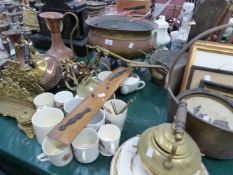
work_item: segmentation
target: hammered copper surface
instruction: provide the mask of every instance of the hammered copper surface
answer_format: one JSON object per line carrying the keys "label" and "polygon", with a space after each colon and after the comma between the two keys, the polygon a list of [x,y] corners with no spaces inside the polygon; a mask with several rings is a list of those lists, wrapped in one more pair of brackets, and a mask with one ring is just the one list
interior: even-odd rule
{"label": "hammered copper surface", "polygon": [[91,45],[97,45],[105,48],[119,55],[129,59],[132,59],[143,55],[142,51],[149,53],[156,48],[156,39],[153,32],[157,27],[153,22],[136,18],[130,17],[125,17],[125,18],[117,16],[113,16],[108,16],[94,17],[86,20],[86,22],[90,27],[88,38],[88,43]]}
{"label": "hammered copper surface", "polygon": [[[132,33],[128,32],[108,31],[107,31],[103,29],[91,29],[89,32],[88,39],[88,43],[91,45],[97,45],[101,47],[103,47],[119,55],[129,59],[132,59],[136,57],[143,56],[143,53],[140,51],[143,51],[147,53],[149,53],[154,49],[156,48],[156,44],[154,35],[151,33],[146,32],[141,34],[136,32],[132,32]],[[106,44],[109,40],[112,44]]]}

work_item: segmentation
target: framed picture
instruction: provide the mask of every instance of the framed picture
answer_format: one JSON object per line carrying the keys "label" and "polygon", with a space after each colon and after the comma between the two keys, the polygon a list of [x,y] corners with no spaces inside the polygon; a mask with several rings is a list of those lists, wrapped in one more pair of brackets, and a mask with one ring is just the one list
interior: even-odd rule
{"label": "framed picture", "polygon": [[217,83],[209,81],[203,80],[201,80],[199,86],[199,88],[203,88],[213,92],[219,93],[226,96],[232,98],[233,100],[233,86],[230,86]]}
{"label": "framed picture", "polygon": [[208,41],[201,41],[201,40],[194,43],[189,53],[189,55],[186,66],[181,86],[181,92],[187,89],[188,82],[192,66],[197,66],[205,68],[209,68],[213,70],[220,70],[224,71],[233,72],[233,46],[232,44],[220,43]]}
{"label": "framed picture", "polygon": [[192,66],[187,84],[186,89],[189,89],[198,88],[201,80],[209,81],[227,86],[233,86],[233,71],[228,71],[217,69],[208,68],[204,67],[196,66]]}

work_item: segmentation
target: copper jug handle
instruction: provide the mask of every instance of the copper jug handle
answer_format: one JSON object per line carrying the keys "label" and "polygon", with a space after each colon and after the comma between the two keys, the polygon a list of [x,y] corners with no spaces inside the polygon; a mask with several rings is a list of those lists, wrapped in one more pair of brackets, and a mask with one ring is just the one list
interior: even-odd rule
{"label": "copper jug handle", "polygon": [[77,31],[75,30],[79,28],[79,20],[75,13],[71,12],[66,12],[63,17],[63,19],[66,15],[70,15],[74,17],[75,18],[75,22],[76,22],[70,34],[70,36],[69,41],[70,39],[69,43],[70,41],[70,46],[75,56],[74,46],[73,45],[72,39],[73,41],[74,32]]}
{"label": "copper jug handle", "polygon": [[171,152],[167,159],[163,162],[163,166],[167,169],[171,169],[173,166],[172,159],[174,155],[175,155],[179,145],[179,143],[183,138],[183,136],[185,128],[187,112],[187,105],[185,101],[181,101],[179,104],[177,112],[175,118],[175,127],[174,132],[175,138],[175,142],[173,143]]}

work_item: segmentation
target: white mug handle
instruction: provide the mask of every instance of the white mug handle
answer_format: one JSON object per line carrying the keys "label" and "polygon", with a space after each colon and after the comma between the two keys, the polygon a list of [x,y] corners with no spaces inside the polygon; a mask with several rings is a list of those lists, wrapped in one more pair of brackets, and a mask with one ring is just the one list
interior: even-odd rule
{"label": "white mug handle", "polygon": [[49,160],[48,156],[44,153],[40,153],[42,154],[37,155],[37,159],[42,162],[47,161]]}
{"label": "white mug handle", "polygon": [[135,90],[139,90],[145,87],[145,82],[143,81],[139,81],[138,88]]}
{"label": "white mug handle", "polygon": [[85,163],[86,161],[86,152],[84,150],[82,153],[82,159]]}
{"label": "white mug handle", "polygon": [[110,148],[110,152],[113,156],[115,154],[116,150],[114,143],[111,143]]}

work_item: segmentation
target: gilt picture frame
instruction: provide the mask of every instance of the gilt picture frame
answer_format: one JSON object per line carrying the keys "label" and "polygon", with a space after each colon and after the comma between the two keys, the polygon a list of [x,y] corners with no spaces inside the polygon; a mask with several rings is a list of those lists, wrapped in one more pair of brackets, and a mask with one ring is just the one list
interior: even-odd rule
{"label": "gilt picture frame", "polygon": [[209,41],[204,41],[198,40],[200,41],[195,42],[191,48],[189,52],[189,54],[186,65],[181,85],[180,92],[182,92],[186,90],[188,85],[188,82],[192,66],[196,66],[218,70],[233,72],[233,46],[232,44],[220,43]]}

